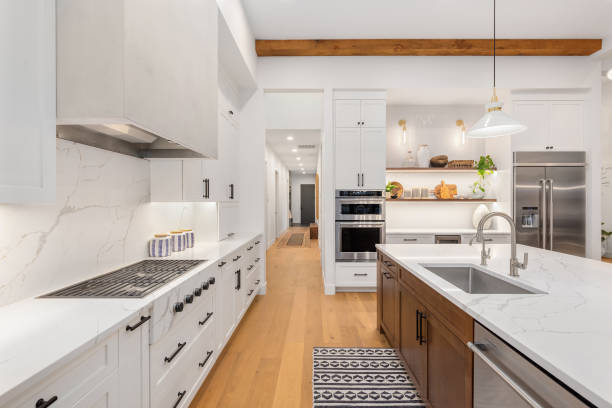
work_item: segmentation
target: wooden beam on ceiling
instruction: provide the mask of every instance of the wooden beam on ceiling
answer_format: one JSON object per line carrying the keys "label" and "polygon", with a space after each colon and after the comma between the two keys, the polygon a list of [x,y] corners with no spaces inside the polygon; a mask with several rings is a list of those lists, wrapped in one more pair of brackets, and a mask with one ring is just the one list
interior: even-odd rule
{"label": "wooden beam on ceiling", "polygon": [[[326,39],[324,40],[256,40],[256,47],[257,55],[261,57],[268,56],[488,56],[492,55],[493,39]],[[588,56],[602,49],[602,39],[496,39],[496,45],[497,55],[504,56]]]}

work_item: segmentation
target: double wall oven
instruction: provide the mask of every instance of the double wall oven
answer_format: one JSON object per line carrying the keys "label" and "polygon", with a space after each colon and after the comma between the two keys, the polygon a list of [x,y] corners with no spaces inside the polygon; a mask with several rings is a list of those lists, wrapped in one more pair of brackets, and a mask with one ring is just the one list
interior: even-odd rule
{"label": "double wall oven", "polygon": [[384,243],[385,237],[385,199],[383,190],[336,190],[336,261],[376,261],[376,244]]}

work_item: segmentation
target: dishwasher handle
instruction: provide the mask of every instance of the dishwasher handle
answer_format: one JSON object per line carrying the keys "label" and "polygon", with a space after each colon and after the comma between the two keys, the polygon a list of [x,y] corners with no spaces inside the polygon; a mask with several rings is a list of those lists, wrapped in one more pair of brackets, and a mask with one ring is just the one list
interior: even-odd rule
{"label": "dishwasher handle", "polygon": [[468,341],[467,345],[474,354],[474,355],[478,357],[486,364],[506,383],[527,403],[534,408],[545,408],[540,404],[525,390],[497,365],[479,348],[479,344],[475,344]]}

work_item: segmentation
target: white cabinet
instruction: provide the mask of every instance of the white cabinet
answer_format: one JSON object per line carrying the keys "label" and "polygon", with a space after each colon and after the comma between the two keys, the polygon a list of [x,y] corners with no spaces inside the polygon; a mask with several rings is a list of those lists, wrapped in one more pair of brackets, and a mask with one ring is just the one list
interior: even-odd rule
{"label": "white cabinet", "polygon": [[[487,234],[485,230],[485,240],[486,244],[510,244],[511,240],[511,237],[509,233],[507,234]],[[474,237],[474,234],[463,234],[461,238],[461,244],[469,244],[470,240]],[[481,245],[479,242],[474,241],[473,244]]]}
{"label": "white cabinet", "polygon": [[[109,406],[117,406],[121,408],[149,408],[149,331],[150,313],[142,313],[137,316],[124,327],[119,330],[119,367],[118,371],[119,379],[119,404],[113,404]],[[88,406],[99,406],[92,404]]]}
{"label": "white cabinet", "polygon": [[547,101],[529,100],[527,101],[513,101],[513,116],[528,127],[526,131],[512,136],[512,151],[529,150],[584,150],[583,137],[583,101]]}
{"label": "white cabinet", "polygon": [[362,127],[379,128],[386,128],[386,101],[374,99],[372,100],[347,100],[339,99],[335,101],[335,127],[340,128]]}
{"label": "white cabinet", "polygon": [[89,125],[130,124],[202,154],[206,157],[217,158],[217,72],[218,68],[217,35],[217,4],[213,1],[134,0],[57,0],[57,115],[59,124]]}
{"label": "white cabinet", "polygon": [[361,128],[361,188],[368,189],[385,189],[386,152],[386,128]]}
{"label": "white cabinet", "polygon": [[336,189],[350,189],[359,188],[361,183],[361,128],[336,128],[335,151]]}
{"label": "white cabinet", "polygon": [[228,238],[238,233],[240,228],[240,208],[238,203],[229,203],[223,202],[218,204],[217,208],[218,224],[218,239],[221,240]]}
{"label": "white cabinet", "polygon": [[435,234],[390,234],[386,236],[386,243],[389,244],[435,244]]}
{"label": "white cabinet", "polygon": [[3,1],[0,7],[0,47],[2,58],[0,65],[0,203],[25,203],[50,202],[55,199],[56,152],[55,125],[56,96],[55,91],[55,2],[46,0],[22,0],[18,1]]}

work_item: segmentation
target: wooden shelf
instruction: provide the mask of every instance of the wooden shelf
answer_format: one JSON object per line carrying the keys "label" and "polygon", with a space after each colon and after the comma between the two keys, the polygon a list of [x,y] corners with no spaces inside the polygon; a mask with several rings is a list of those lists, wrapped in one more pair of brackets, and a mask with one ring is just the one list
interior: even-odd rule
{"label": "wooden shelf", "polygon": [[385,172],[403,172],[407,173],[414,172],[453,172],[474,173],[478,171],[478,170],[474,168],[473,169],[463,168],[450,168],[446,167],[438,168],[434,167],[426,168],[421,168],[415,167],[413,168],[387,168]]}
{"label": "wooden shelf", "polygon": [[387,198],[386,201],[391,202],[456,202],[479,203],[486,203],[497,202],[497,199],[438,199],[434,199],[430,198],[424,199],[419,199],[407,198],[395,199]]}

